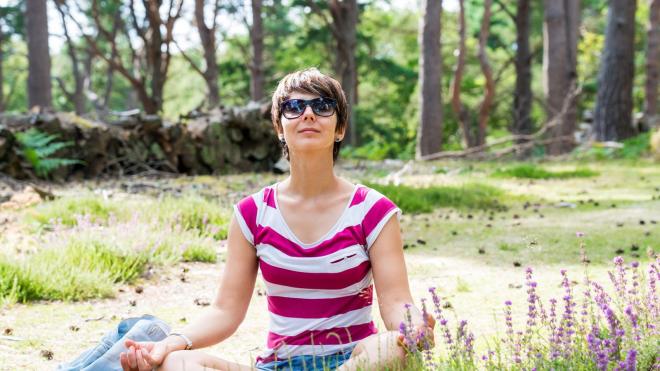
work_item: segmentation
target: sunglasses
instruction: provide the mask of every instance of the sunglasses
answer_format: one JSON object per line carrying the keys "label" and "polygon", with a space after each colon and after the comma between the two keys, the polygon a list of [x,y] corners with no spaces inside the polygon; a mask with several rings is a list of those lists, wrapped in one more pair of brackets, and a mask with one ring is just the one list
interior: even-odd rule
{"label": "sunglasses", "polygon": [[326,117],[332,116],[335,112],[335,109],[337,105],[337,101],[335,99],[324,97],[307,100],[301,99],[290,99],[281,103],[280,110],[283,116],[288,119],[294,119],[300,117],[305,111],[307,106],[310,106],[315,115]]}

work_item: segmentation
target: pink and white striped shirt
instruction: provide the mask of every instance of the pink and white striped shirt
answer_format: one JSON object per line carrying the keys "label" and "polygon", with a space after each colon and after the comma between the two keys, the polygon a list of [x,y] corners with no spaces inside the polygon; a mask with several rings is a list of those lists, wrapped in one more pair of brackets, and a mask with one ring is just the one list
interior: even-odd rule
{"label": "pink and white striped shirt", "polygon": [[395,214],[400,215],[401,211],[393,202],[378,192],[363,185],[356,185],[350,200],[335,225],[315,243],[307,244],[300,241],[287,225],[277,205],[275,184],[243,199],[234,207],[236,218],[245,237],[256,249],[260,269],[266,288],[270,323],[265,352],[258,358],[258,362],[265,363],[301,355],[326,355],[352,348],[357,342],[377,332],[371,315],[373,290],[369,250],[387,221]]}

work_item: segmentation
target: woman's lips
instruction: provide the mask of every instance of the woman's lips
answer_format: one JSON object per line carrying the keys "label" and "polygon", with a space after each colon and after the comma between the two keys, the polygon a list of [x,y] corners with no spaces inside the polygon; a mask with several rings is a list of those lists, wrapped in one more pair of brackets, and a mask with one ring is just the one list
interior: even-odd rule
{"label": "woman's lips", "polygon": [[302,129],[304,130],[300,130],[299,133],[305,133],[310,132],[315,133],[319,133],[319,131],[314,129]]}

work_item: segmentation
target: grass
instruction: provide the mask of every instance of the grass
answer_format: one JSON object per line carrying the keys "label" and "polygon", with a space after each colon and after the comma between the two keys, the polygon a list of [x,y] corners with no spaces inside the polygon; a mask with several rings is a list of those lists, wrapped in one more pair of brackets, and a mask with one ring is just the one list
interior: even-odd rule
{"label": "grass", "polygon": [[369,183],[364,184],[375,189],[385,195],[401,208],[404,213],[427,213],[441,207],[450,207],[460,209],[476,209],[499,210],[505,209],[503,202],[505,196],[504,192],[497,188],[492,186],[480,184],[468,184],[461,186],[432,186],[421,188],[412,187],[404,185],[384,185]]}
{"label": "grass", "polygon": [[45,247],[20,259],[0,258],[0,300],[7,302],[24,302],[36,300],[79,300],[113,296],[115,284],[135,282],[151,266],[170,265],[182,260],[189,261],[215,262],[217,257],[215,235],[200,233],[195,229],[185,229],[179,224],[172,225],[162,224],[156,217],[151,221],[141,220],[136,213],[131,220],[106,224],[92,222],[90,218],[78,218],[75,226],[69,227],[63,224],[52,225],[53,231],[39,240],[39,244]]}
{"label": "grass", "polygon": [[76,225],[78,216],[85,215],[95,222],[106,222],[111,215],[116,215],[120,213],[122,209],[119,203],[107,200],[91,194],[87,194],[79,197],[72,197],[62,198],[49,202],[41,204],[28,211],[26,217],[29,222],[34,222],[41,227],[49,225],[53,223],[58,223],[67,226],[71,226]]}
{"label": "grass", "polygon": [[522,164],[507,168],[494,171],[492,176],[499,177],[508,177],[524,179],[558,179],[581,178],[585,178],[594,177],[600,174],[596,171],[584,168],[572,170],[560,171],[552,171],[544,169],[538,165],[526,164]]}
{"label": "grass", "polygon": [[436,250],[443,255],[480,260],[491,264],[513,266],[514,262],[520,262],[523,267],[527,264],[558,264],[579,261],[580,253],[576,232],[583,232],[586,251],[593,263],[601,264],[610,261],[614,256],[623,255],[632,258],[647,259],[647,249],[658,251],[658,225],[660,221],[660,213],[652,211],[660,209],[660,200],[643,203],[618,204],[616,208],[607,207],[580,206],[574,209],[560,208],[545,204],[536,211],[515,205],[507,212],[474,212],[470,215],[449,209],[439,209],[432,213],[418,216],[404,215],[402,226],[405,242],[411,246],[420,238],[427,241],[426,245],[407,250],[414,253],[425,253]]}

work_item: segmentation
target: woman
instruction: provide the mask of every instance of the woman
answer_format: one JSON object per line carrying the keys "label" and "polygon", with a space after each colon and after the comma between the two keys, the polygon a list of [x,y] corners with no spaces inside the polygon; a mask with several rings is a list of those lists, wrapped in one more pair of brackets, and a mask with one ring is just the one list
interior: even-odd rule
{"label": "woman", "polygon": [[[348,125],[348,108],[345,96],[338,82],[313,68],[289,74],[281,80],[272,98],[273,124],[290,164],[290,177],[240,201],[237,205],[229,228],[227,262],[219,290],[212,306],[202,317],[182,330],[157,343],[125,342],[130,351],[120,357],[124,370],[150,370],[157,365],[163,370],[249,370],[380,369],[406,358],[397,329],[406,316],[405,304],[412,303],[405,266],[398,217],[400,211],[390,200],[373,190],[338,177],[332,170]],[[256,365],[241,365],[193,350],[217,344],[232,335],[243,320],[252,295],[258,268],[262,273],[266,285],[270,323],[266,351],[257,360]],[[370,316],[374,281],[381,316],[388,330],[378,334]],[[412,320],[418,334],[432,337],[432,318],[425,322],[414,305],[411,309]]]}

